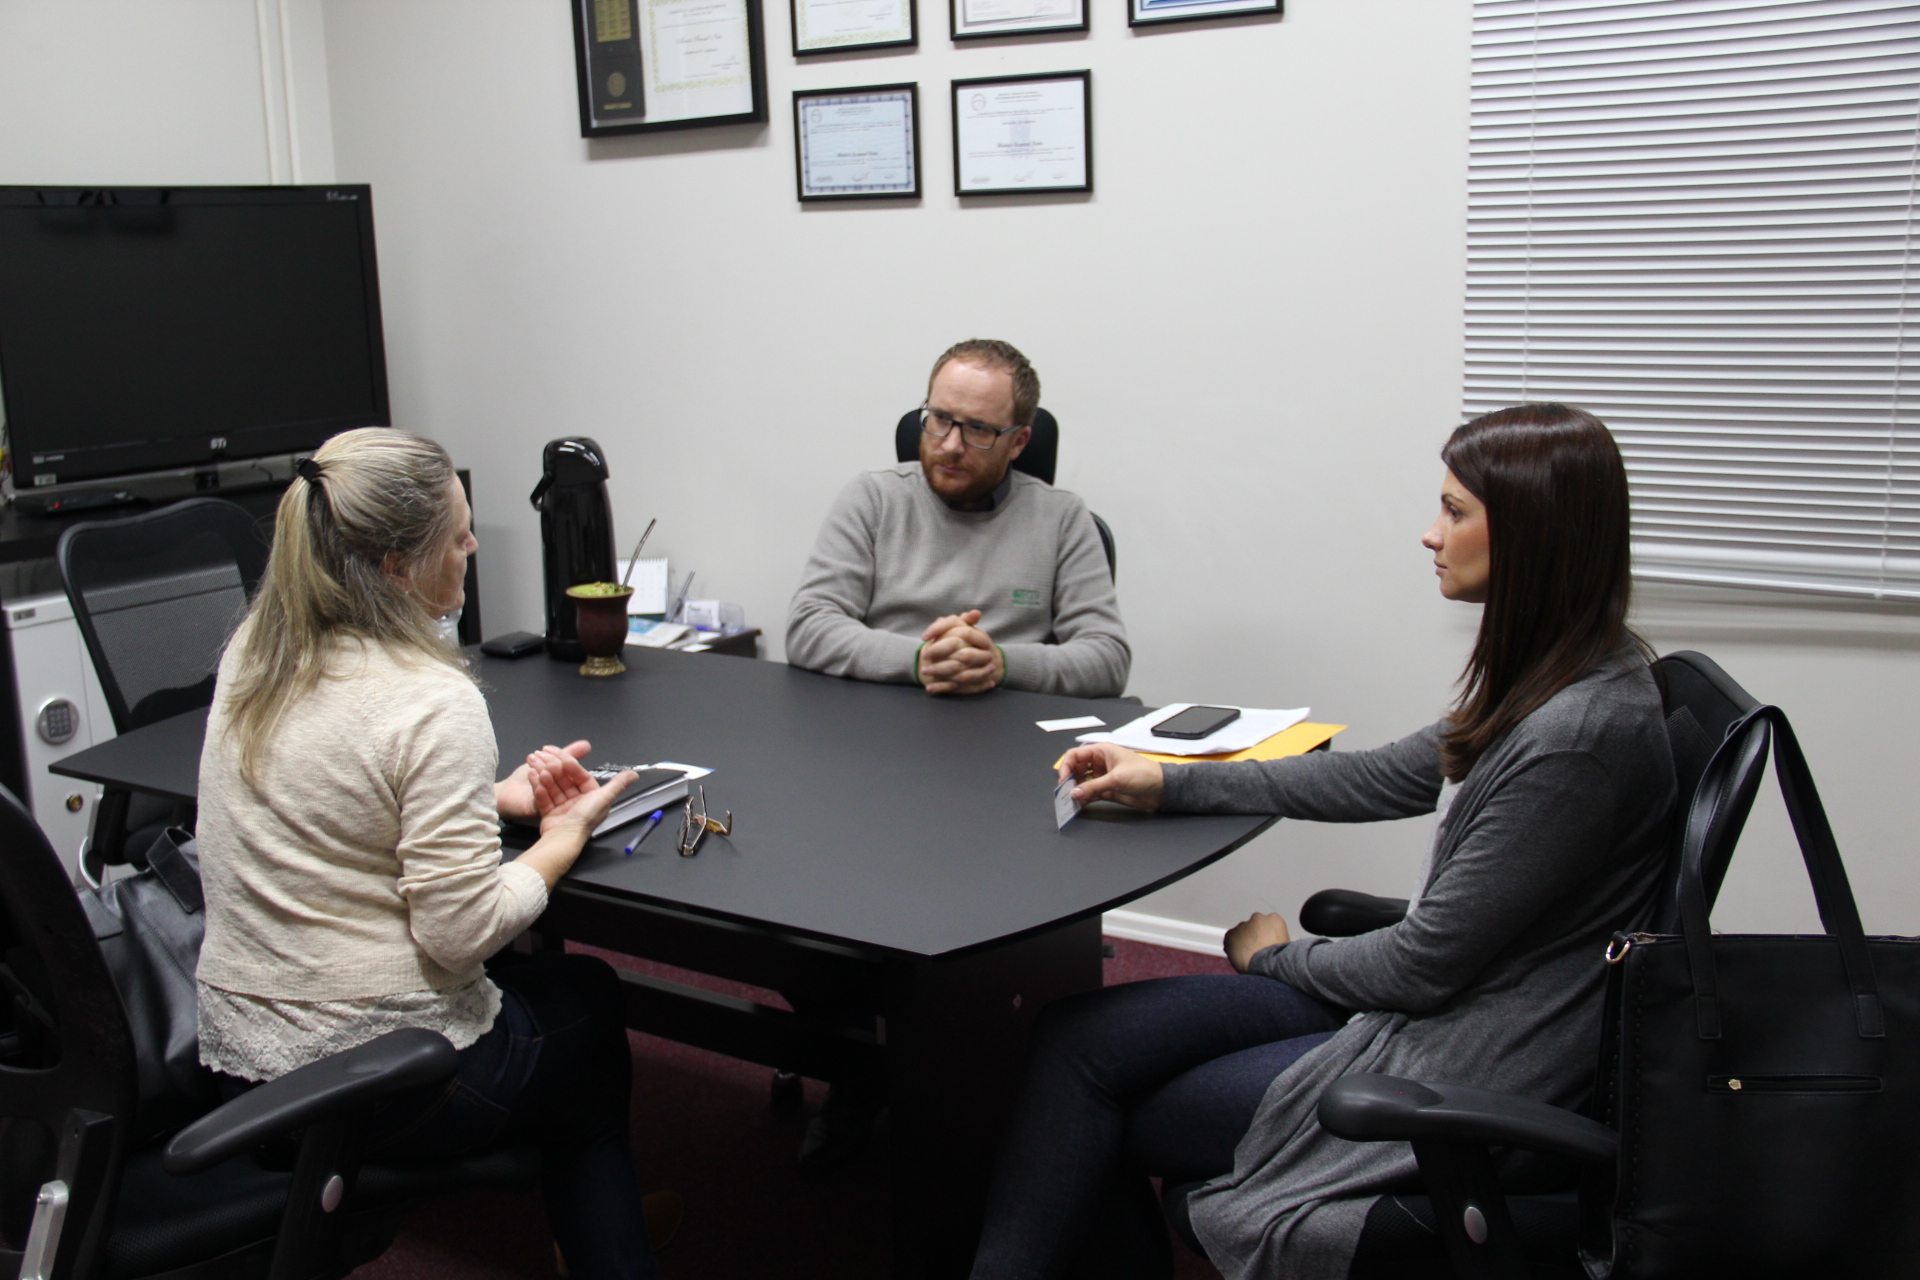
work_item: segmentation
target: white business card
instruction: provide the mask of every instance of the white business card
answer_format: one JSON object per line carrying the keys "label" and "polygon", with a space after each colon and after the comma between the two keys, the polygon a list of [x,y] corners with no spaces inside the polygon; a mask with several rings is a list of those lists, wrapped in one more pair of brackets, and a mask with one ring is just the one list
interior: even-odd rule
{"label": "white business card", "polygon": [[1070,777],[1056,784],[1053,795],[1057,827],[1063,829],[1085,806],[1073,798],[1072,792],[1076,783],[1074,779]]}
{"label": "white business card", "polygon": [[1100,717],[1088,715],[1077,717],[1036,721],[1036,726],[1048,733],[1073,729],[1102,727],[1105,723]]}

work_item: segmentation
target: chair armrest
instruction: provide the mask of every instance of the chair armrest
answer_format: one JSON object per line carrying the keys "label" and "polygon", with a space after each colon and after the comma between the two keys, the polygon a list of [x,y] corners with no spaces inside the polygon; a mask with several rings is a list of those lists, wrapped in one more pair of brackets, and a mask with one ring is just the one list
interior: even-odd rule
{"label": "chair armrest", "polygon": [[200,1118],[175,1135],[162,1154],[162,1167],[175,1176],[198,1173],[288,1130],[307,1126],[371,1104],[406,1089],[449,1079],[458,1068],[458,1053],[441,1033],[419,1028],[403,1028],[308,1065],[254,1089]]}
{"label": "chair armrest", "polygon": [[1405,918],[1409,907],[1408,899],[1381,897],[1352,890],[1330,889],[1313,894],[1300,909],[1300,924],[1304,931],[1326,937],[1351,937],[1392,926]]}
{"label": "chair armrest", "polygon": [[1618,1154],[1618,1135],[1604,1125],[1563,1108],[1482,1089],[1453,1084],[1426,1084],[1378,1074],[1355,1074],[1342,1077],[1323,1091],[1318,1104],[1319,1123],[1331,1133],[1355,1141],[1438,1141],[1475,1143],[1559,1154],[1587,1164],[1613,1166]]}

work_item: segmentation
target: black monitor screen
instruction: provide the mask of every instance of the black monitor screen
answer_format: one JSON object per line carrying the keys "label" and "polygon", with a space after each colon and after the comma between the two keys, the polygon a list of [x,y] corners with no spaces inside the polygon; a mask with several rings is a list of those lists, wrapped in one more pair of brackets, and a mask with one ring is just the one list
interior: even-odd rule
{"label": "black monitor screen", "polygon": [[364,185],[331,187],[119,189],[0,188],[0,379],[17,485],[27,487],[313,448],[340,429],[389,422],[369,191]]}

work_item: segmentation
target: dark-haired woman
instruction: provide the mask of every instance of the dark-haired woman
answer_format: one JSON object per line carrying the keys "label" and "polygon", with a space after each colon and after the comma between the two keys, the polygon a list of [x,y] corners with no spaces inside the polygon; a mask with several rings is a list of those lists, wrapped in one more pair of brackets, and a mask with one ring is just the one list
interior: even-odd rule
{"label": "dark-haired woman", "polygon": [[1606,939],[1650,911],[1668,842],[1675,783],[1658,694],[1641,645],[1624,624],[1630,593],[1627,482],[1617,446],[1598,419],[1560,405],[1525,405],[1482,416],[1455,431],[1445,448],[1440,515],[1424,538],[1446,598],[1486,605],[1458,701],[1444,720],[1379,749],[1260,762],[1164,767],[1112,744],[1077,748],[1062,762],[1079,798],[1172,812],[1252,813],[1342,823],[1442,813],[1421,891],[1403,923],[1355,938],[1291,940],[1280,917],[1258,913],[1226,934],[1226,952],[1237,973],[1128,984],[1058,1002],[1041,1015],[1031,1063],[997,1168],[974,1278],[1088,1275],[1167,1277],[1171,1253],[1146,1177],[1208,1184],[1189,1199],[1194,1230],[1226,1276],[1337,1280],[1369,1269],[1355,1248],[1370,1214],[1404,1213],[1380,1191],[1416,1173],[1406,1145],[1346,1143],[1318,1128],[1313,1109],[1326,1084],[1360,1070],[1474,1084],[1562,1105],[1578,1104],[1592,1075]]}

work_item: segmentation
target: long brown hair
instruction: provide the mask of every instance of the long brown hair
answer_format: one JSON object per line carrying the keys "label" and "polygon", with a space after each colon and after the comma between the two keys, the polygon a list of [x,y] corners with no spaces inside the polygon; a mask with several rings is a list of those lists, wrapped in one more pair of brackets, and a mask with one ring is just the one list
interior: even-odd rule
{"label": "long brown hair", "polygon": [[237,642],[241,646],[229,703],[232,729],[240,741],[242,774],[252,785],[264,747],[287,706],[318,683],[337,637],[355,636],[424,662],[440,662],[467,673],[410,583],[453,534],[454,511],[446,495],[456,473],[439,444],[393,428],[371,427],[347,431],[326,440],[285,493],[278,505],[275,536],[267,570]]}
{"label": "long brown hair", "polygon": [[1646,645],[1625,624],[1631,594],[1628,484],[1621,453],[1606,426],[1591,414],[1558,403],[1522,404],[1480,416],[1455,430],[1441,454],[1453,476],[1486,506],[1491,578],[1479,632],[1442,743],[1443,771],[1448,779],[1459,782],[1488,749],[1527,716],[1630,643],[1650,658]]}

